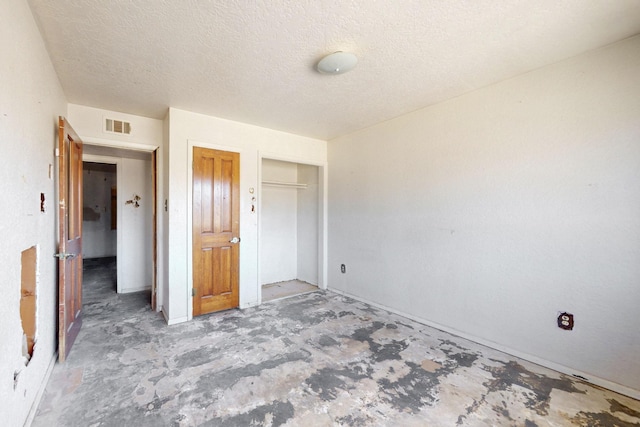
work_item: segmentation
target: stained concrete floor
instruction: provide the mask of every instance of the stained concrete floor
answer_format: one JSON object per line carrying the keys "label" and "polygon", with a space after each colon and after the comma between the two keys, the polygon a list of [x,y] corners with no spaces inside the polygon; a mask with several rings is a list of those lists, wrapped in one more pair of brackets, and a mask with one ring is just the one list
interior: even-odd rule
{"label": "stained concrete floor", "polygon": [[148,293],[118,295],[113,291],[114,269],[108,265],[85,272],[84,326],[65,364],[56,364],[33,425],[40,426],[577,426],[640,426],[640,402],[434,329],[343,296],[321,291],[272,302],[250,309],[228,311],[200,317],[182,324],[167,327],[161,315],[150,311]]}
{"label": "stained concrete floor", "polygon": [[297,280],[286,281],[268,284],[262,286],[262,301],[264,302],[271,301],[296,295],[300,295],[305,293],[317,291],[318,287],[303,281]]}

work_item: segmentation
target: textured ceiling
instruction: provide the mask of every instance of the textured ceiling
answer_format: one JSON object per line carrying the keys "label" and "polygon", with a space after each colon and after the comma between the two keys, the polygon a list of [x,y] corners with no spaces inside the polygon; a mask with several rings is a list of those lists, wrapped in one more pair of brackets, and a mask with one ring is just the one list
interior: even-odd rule
{"label": "textured ceiling", "polygon": [[[460,1],[438,0],[403,1],[273,0],[234,0],[216,1],[194,0],[29,0],[69,102],[162,119],[169,106],[327,140],[557,61],[640,33],[640,0],[476,0]],[[356,69],[343,75],[320,75],[313,67],[322,56],[337,50],[351,51],[360,58]]]}

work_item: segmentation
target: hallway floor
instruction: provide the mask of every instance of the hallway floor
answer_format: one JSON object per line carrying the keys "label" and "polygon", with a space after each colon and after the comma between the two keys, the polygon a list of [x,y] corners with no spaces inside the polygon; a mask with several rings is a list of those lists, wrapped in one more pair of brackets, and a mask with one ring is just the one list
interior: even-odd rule
{"label": "hallway floor", "polygon": [[161,314],[150,311],[148,293],[117,295],[108,281],[114,277],[108,266],[86,271],[84,326],[66,362],[55,367],[32,426],[473,426],[640,426],[640,402],[434,329],[343,296],[321,291],[271,302],[247,310],[233,310],[199,317],[190,322],[167,327]]}

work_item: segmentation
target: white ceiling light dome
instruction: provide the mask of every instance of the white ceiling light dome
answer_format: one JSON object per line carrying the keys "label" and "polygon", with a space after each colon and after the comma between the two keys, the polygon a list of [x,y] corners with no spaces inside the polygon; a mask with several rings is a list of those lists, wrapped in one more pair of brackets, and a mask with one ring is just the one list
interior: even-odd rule
{"label": "white ceiling light dome", "polygon": [[342,74],[349,71],[355,67],[358,61],[358,60],[355,54],[347,52],[337,51],[326,56],[319,61],[316,67],[317,71],[323,74],[331,74],[333,75]]}

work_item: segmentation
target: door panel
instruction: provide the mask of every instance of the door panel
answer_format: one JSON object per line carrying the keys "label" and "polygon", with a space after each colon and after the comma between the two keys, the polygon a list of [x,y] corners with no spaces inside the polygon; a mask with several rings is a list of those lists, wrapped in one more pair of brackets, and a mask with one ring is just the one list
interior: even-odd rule
{"label": "door panel", "polygon": [[231,241],[235,237],[239,237],[239,154],[235,153],[194,147],[193,188],[193,316],[237,307],[239,303],[239,243]]}
{"label": "door panel", "polygon": [[59,259],[59,297],[58,354],[60,363],[65,360],[80,330],[82,322],[82,173],[82,142],[66,120],[60,116],[59,124],[59,251],[57,255]]}

